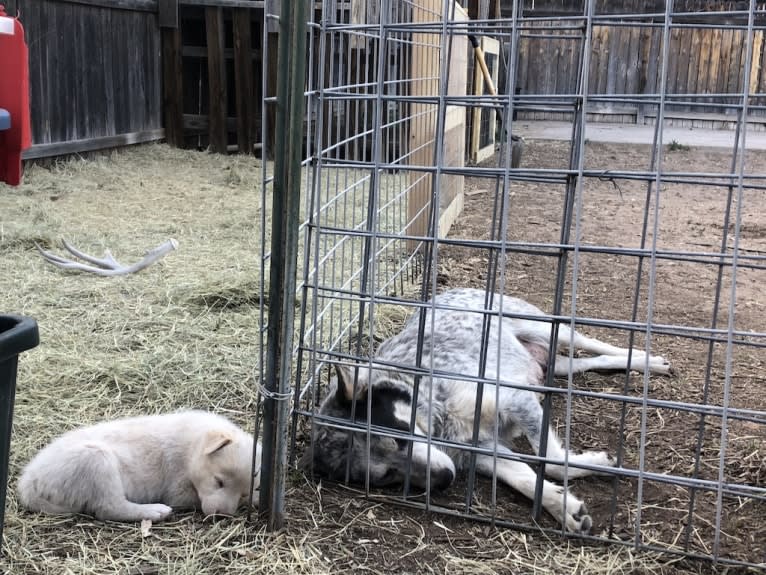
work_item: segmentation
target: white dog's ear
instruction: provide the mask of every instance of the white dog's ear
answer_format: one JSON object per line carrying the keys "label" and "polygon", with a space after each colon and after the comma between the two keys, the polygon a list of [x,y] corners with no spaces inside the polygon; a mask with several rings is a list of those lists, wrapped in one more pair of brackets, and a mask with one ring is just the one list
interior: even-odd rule
{"label": "white dog's ear", "polygon": [[358,368],[358,376],[355,384],[355,368],[346,366],[336,365],[337,380],[336,399],[341,403],[347,403],[352,401],[355,396],[358,401],[365,394],[368,386],[368,374],[369,370],[365,368]]}
{"label": "white dog's ear", "polygon": [[233,441],[230,435],[220,431],[212,431],[207,434],[205,443],[204,454],[207,455],[211,455],[228,445]]}

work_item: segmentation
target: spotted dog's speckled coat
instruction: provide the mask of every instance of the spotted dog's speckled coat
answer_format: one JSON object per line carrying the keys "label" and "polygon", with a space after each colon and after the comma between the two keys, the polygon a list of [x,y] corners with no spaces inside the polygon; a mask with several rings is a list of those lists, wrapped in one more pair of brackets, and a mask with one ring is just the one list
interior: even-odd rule
{"label": "spotted dog's speckled coat", "polygon": [[[421,378],[417,402],[415,434],[425,435],[429,429],[433,437],[457,443],[471,443],[478,386],[472,379],[479,375],[484,316],[491,317],[484,378],[512,385],[533,386],[540,385],[546,364],[551,327],[548,322],[486,315],[484,290],[455,289],[435,297],[436,311],[427,310],[421,366],[439,375]],[[389,366],[416,366],[419,314],[415,312],[400,333],[381,344],[373,369],[359,366],[356,387],[354,383],[354,368],[338,367],[338,380],[318,411],[324,417],[350,420],[353,402],[356,422],[367,423],[368,403],[371,425],[409,433],[414,376]],[[502,458],[511,454],[511,440],[524,434],[536,452],[540,449],[542,412],[537,392],[529,390],[484,384],[478,444],[491,450],[496,446],[500,457],[495,461],[491,455],[479,455],[475,461],[479,472],[496,477],[530,498],[534,495],[536,473],[525,463]],[[365,483],[369,466],[370,485],[379,486],[402,482],[407,468],[408,441],[398,436],[371,434],[368,457],[367,432],[356,431],[350,446],[348,431],[322,422],[321,416],[315,421],[311,446],[302,459],[302,466],[322,476],[344,481],[348,469],[352,483]],[[409,481],[418,487],[446,488],[467,459],[467,452],[454,448],[429,446],[423,441],[413,441]],[[572,334],[574,347],[602,355],[582,358],[555,357],[555,374],[599,369],[626,369],[629,351],[573,332],[563,325],[559,326],[559,345],[568,345]],[[542,505],[570,531],[587,532],[592,522],[584,502],[555,483],[544,481]],[[553,429],[548,430],[547,459],[563,462],[567,456],[569,479],[593,474],[577,464],[608,466],[614,463],[605,452],[566,453]],[[523,300],[495,294],[492,309],[506,313],[534,316],[544,315],[542,311]],[[643,351],[633,350],[630,368],[668,374],[670,366],[662,357],[652,356],[647,360]],[[546,464],[547,475],[562,480],[565,470],[564,465]],[[500,434],[494,435],[496,417]]]}

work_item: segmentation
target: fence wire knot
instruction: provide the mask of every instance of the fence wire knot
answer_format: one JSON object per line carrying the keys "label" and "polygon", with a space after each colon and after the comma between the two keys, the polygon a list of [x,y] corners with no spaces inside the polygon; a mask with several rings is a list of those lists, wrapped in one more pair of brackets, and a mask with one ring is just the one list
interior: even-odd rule
{"label": "fence wire knot", "polygon": [[284,393],[268,390],[262,383],[258,383],[258,389],[259,393],[264,397],[276,401],[286,401],[291,399],[293,395],[292,391]]}

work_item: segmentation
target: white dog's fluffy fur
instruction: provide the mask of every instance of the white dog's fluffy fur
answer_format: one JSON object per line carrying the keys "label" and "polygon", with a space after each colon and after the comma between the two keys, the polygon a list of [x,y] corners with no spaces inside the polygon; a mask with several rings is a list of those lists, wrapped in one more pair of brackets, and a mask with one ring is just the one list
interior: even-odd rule
{"label": "white dog's fluffy fur", "polygon": [[[144,520],[159,521],[168,517],[175,508],[199,508],[207,515],[234,515],[242,499],[247,500],[251,482],[253,447],[253,437],[224,417],[202,411],[187,411],[170,414],[122,419],[73,430],[56,439],[36,455],[24,469],[18,483],[19,501],[29,510],[55,514],[76,513],[90,514],[100,519],[130,522]],[[258,445],[253,489],[257,491],[260,481],[260,447]]]}

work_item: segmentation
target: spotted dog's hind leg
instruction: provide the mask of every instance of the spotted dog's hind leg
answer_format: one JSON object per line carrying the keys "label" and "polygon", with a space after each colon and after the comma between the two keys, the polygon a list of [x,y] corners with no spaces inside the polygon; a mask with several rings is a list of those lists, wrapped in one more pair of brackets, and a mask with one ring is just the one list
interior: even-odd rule
{"label": "spotted dog's hind leg", "polygon": [[[574,333],[568,326],[560,325],[558,341],[560,346],[569,346],[571,338],[573,348],[598,355],[594,357],[574,357],[570,363],[569,357],[560,355],[555,358],[555,375],[564,376],[570,373],[580,373],[593,370],[618,371],[628,368],[642,373],[648,369],[649,373],[666,375],[672,372],[671,364],[661,356],[652,355],[647,359],[645,350],[621,348],[584,335],[575,330]],[[631,359],[629,367],[627,359],[630,353]]]}
{"label": "spotted dog's hind leg", "polygon": [[[553,428],[549,426],[548,431],[545,458],[557,461],[568,461],[568,466],[550,463],[546,464],[545,471],[548,476],[561,480],[566,476],[571,479],[597,474],[598,470],[592,470],[575,466],[581,464],[599,466],[613,466],[615,462],[605,451],[588,451],[578,454],[566,451]],[[536,453],[542,456],[541,449],[541,443],[543,410],[535,395],[531,393],[519,395],[516,400],[506,412],[515,425],[519,427]]]}
{"label": "spotted dog's hind leg", "polygon": [[[568,531],[576,533],[588,533],[592,525],[592,520],[584,502],[570,492],[565,492],[564,488],[547,480],[543,480],[542,498],[541,502],[544,508],[565,527]],[[498,479],[524,495],[530,499],[534,498],[537,476],[533,469],[524,462],[498,458],[487,455],[479,455],[476,460],[477,471],[485,475],[492,476],[495,472]],[[498,444],[497,449],[500,456],[513,454],[510,450]],[[494,442],[482,446],[491,449],[495,447]]]}

